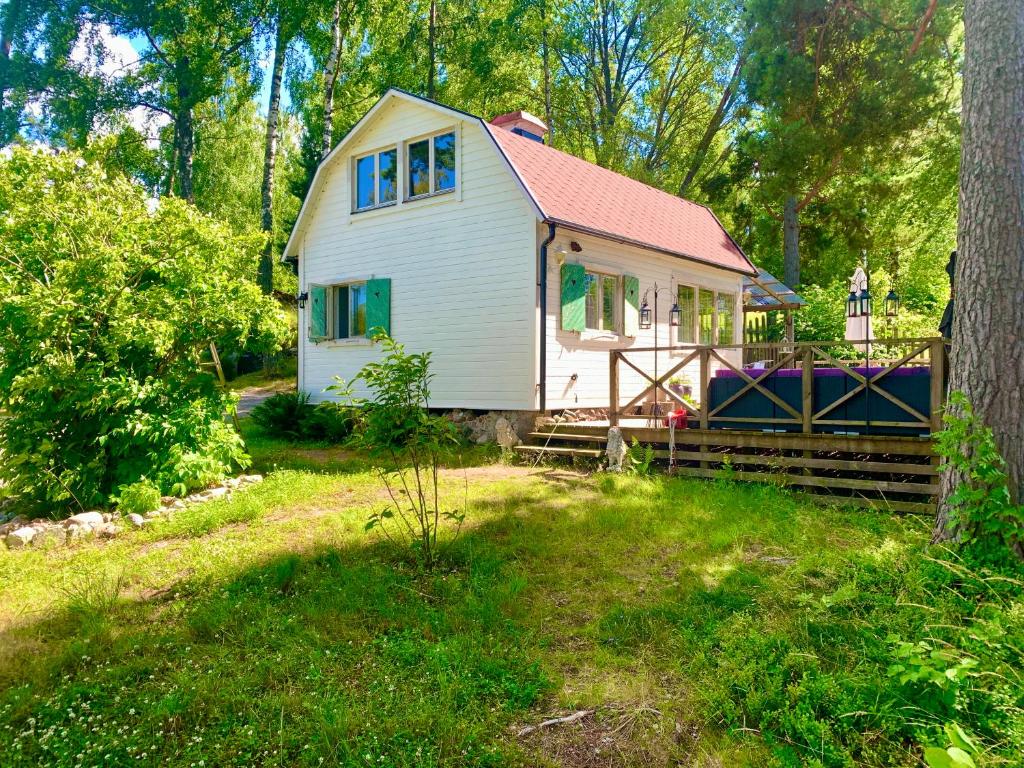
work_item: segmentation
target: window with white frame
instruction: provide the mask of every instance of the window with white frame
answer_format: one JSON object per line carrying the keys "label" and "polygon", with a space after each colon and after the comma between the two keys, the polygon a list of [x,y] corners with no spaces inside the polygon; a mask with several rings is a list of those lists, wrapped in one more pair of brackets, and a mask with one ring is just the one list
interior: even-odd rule
{"label": "window with white frame", "polygon": [[736,324],[736,293],[720,291],[679,284],[677,288],[677,302],[680,309],[680,323],[677,333],[678,343],[707,345],[720,344],[727,345],[733,343]]}
{"label": "window with white frame", "polygon": [[331,323],[330,336],[337,339],[362,338],[366,336],[366,308],[367,292],[365,283],[361,282],[330,286]]}
{"label": "window with white frame", "polygon": [[392,204],[396,202],[398,185],[397,173],[398,169],[397,148],[392,148],[356,157],[354,163],[354,210],[360,211]]}
{"label": "window with white frame", "polygon": [[585,273],[586,287],[586,312],[585,327],[590,330],[608,331],[618,333],[619,325],[619,302],[620,280],[618,276],[588,271]]}
{"label": "window with white frame", "polygon": [[456,132],[451,131],[407,143],[407,168],[406,197],[413,198],[454,190],[456,186],[457,165],[456,158]]}

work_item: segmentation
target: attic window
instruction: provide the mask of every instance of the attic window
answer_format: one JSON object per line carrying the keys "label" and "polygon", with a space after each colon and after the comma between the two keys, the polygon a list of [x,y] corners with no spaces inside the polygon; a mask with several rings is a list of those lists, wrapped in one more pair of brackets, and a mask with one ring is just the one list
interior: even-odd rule
{"label": "attic window", "polygon": [[408,166],[407,197],[413,198],[455,190],[457,177],[456,162],[456,132],[447,132],[424,139],[411,142],[407,146]]}
{"label": "attic window", "polygon": [[397,148],[391,148],[355,158],[354,167],[354,210],[359,211],[392,204],[397,201]]}

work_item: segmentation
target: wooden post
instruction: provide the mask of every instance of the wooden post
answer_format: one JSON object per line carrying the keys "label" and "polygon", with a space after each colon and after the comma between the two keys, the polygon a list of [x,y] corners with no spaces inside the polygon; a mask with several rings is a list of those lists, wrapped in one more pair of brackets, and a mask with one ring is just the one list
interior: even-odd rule
{"label": "wooden post", "polygon": [[802,382],[802,427],[805,434],[813,433],[813,402],[814,368],[813,348],[808,344],[803,351]]}
{"label": "wooden post", "polygon": [[710,366],[710,349],[705,347],[700,350],[700,427],[703,431],[709,429],[709,411],[710,407],[709,398]]}
{"label": "wooden post", "polygon": [[619,392],[618,369],[618,360],[619,352],[616,350],[611,350],[609,354],[610,365],[609,372],[609,388],[610,392],[609,411],[609,422],[610,426],[618,426],[619,420]]}
{"label": "wooden post", "polygon": [[929,353],[930,361],[930,401],[931,433],[935,434],[942,429],[942,419],[945,397],[945,347],[944,340],[940,338],[931,341]]}

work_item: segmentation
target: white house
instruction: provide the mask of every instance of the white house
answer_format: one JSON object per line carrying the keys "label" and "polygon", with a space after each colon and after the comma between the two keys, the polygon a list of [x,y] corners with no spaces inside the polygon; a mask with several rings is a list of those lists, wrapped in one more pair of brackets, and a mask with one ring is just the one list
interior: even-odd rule
{"label": "white house", "polygon": [[[379,354],[366,332],[380,326],[412,351],[432,351],[432,407],[529,411],[607,407],[609,398],[609,349],[637,347],[671,346],[668,356],[681,354],[680,345],[740,342],[742,278],[757,271],[710,210],[544,145],[545,124],[525,111],[484,119],[392,88],[369,111],[319,166],[283,256],[298,261],[299,292],[308,295],[299,318],[298,387],[320,401],[336,375],[348,379]],[[658,323],[646,331],[638,328],[639,309],[645,295],[653,308],[655,283],[659,288]],[[681,325],[669,326],[669,307],[680,305]]]}

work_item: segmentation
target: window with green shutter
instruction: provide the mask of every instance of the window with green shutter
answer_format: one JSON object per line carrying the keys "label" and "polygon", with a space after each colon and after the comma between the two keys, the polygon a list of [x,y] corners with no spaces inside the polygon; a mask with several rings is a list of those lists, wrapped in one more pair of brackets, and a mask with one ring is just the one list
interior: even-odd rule
{"label": "window with green shutter", "polygon": [[374,280],[328,285],[309,285],[309,339],[314,342],[335,339],[339,340],[369,338],[376,328],[390,334],[390,279],[374,279]]}
{"label": "window with green shutter", "polygon": [[639,278],[627,274],[623,279],[623,304],[624,334],[629,337],[637,337],[639,328],[639,308],[640,304],[639,287]]}
{"label": "window with green shutter", "polygon": [[578,264],[563,264],[561,268],[561,330],[580,332],[584,331],[586,316],[586,273],[584,267]]}

